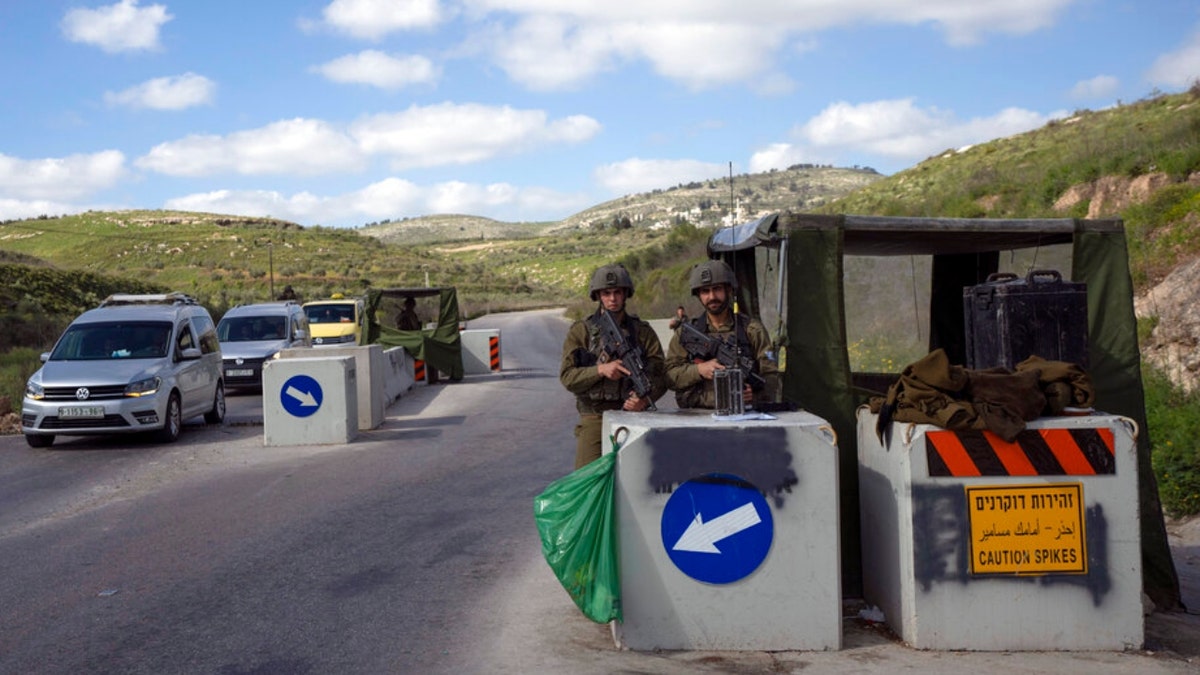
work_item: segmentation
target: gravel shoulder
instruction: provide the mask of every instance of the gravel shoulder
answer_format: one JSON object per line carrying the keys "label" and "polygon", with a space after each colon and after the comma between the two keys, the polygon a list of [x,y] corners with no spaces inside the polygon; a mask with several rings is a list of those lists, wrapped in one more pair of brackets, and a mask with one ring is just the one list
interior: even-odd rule
{"label": "gravel shoulder", "polygon": [[1146,617],[1145,644],[1146,651],[1169,657],[1181,658],[1200,666],[1200,515],[1183,519],[1168,519],[1165,524],[1180,584],[1182,600],[1187,610],[1182,612],[1155,612]]}

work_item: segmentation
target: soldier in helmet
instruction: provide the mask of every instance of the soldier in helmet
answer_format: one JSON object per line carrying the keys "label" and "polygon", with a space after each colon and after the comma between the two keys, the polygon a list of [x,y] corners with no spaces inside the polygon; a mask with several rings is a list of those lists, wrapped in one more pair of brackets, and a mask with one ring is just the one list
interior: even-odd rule
{"label": "soldier in helmet", "polygon": [[[634,295],[634,285],[628,272],[620,263],[599,267],[592,276],[589,288],[590,299],[599,303],[596,311],[588,317],[572,323],[564,343],[559,381],[575,396],[580,419],[575,431],[577,441],[575,469],[601,457],[602,413],[608,410],[642,411],[665,393],[667,387],[663,372],[663,351],[655,332],[648,323],[625,311],[626,300]],[[640,347],[651,383],[650,399],[640,397],[633,391],[627,376],[630,372],[620,360],[611,360],[602,348],[598,321],[604,311],[609,312],[624,334],[633,338]]]}
{"label": "soldier in helmet", "polygon": [[[768,383],[756,393],[747,383],[743,383],[743,401],[747,404],[771,401],[778,384],[777,379],[778,368],[771,355],[771,341],[765,326],[758,320],[733,311],[736,287],[736,279],[730,267],[721,260],[709,260],[694,266],[689,278],[692,294],[697,297],[705,309],[704,313],[690,320],[691,325],[699,331],[727,340],[736,339],[739,351],[754,358],[754,371]],[[670,388],[674,390],[679,408],[715,408],[713,372],[724,367],[715,359],[701,360],[691,358],[683,346],[677,331],[671,339],[666,359],[666,372]]]}

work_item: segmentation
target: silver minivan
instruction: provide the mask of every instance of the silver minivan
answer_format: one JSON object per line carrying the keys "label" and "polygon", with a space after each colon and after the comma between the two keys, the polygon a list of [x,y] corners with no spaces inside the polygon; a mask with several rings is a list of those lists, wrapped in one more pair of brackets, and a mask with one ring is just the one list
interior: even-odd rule
{"label": "silver minivan", "polygon": [[263,366],[268,361],[277,357],[280,351],[287,348],[311,346],[307,316],[300,305],[292,300],[235,306],[227,311],[216,326],[223,359],[223,378],[228,387],[261,387]]}
{"label": "silver minivan", "polygon": [[71,323],[50,352],[41,355],[43,366],[28,379],[22,406],[22,430],[30,447],[50,447],[56,435],[94,435],[150,431],[163,443],[177,440],[185,420],[201,414],[210,425],[222,423],[226,410],[219,343],[211,316],[193,297],[179,293],[138,295],[120,294],[110,296],[96,308],[83,313]]}

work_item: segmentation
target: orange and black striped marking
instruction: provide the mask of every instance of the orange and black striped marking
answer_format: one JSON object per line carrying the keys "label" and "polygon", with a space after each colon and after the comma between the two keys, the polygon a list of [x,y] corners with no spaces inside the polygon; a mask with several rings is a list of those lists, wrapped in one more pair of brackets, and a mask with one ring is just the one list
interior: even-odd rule
{"label": "orange and black striped marking", "polygon": [[501,369],[500,362],[500,340],[499,336],[489,336],[490,369],[494,371],[498,371]]}
{"label": "orange and black striped marking", "polygon": [[962,431],[942,430],[927,432],[925,436],[929,473],[930,477],[1008,476],[1032,476],[1036,475],[1067,476],[1115,474],[1114,437],[1111,428],[1068,429],[1057,428],[1021,431],[1013,442],[1007,442],[990,431]]}
{"label": "orange and black striped marking", "polygon": [[425,362],[420,359],[414,359],[414,381],[425,381]]}

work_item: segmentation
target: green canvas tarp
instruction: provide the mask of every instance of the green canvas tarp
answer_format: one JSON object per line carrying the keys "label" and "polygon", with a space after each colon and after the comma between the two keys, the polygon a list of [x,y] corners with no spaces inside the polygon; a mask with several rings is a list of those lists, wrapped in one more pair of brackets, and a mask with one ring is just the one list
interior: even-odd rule
{"label": "green canvas tarp", "polygon": [[[402,346],[415,358],[422,360],[453,381],[461,380],[464,373],[461,352],[461,337],[459,331],[459,312],[456,289],[452,287],[439,288],[418,288],[372,289],[368,291],[366,313],[368,320],[366,339],[367,344],[380,344],[386,347]],[[382,323],[377,319],[385,298],[396,300],[404,298],[438,297],[438,314],[435,327],[418,330],[400,330]]]}
{"label": "green canvas tarp", "polygon": [[[768,326],[778,344],[786,347],[786,370],[783,377],[783,395],[829,421],[838,433],[840,457],[843,586],[850,595],[861,589],[859,498],[855,409],[868,398],[863,386],[868,374],[852,373],[847,328],[847,304],[845,283],[847,256],[919,256],[931,260],[927,325],[920,330],[929,350],[943,347],[954,363],[965,363],[963,288],[980,283],[997,270],[1001,255],[1021,249],[1039,250],[1056,244],[1069,248],[1072,281],[1087,283],[1089,367],[1097,399],[1106,411],[1133,419],[1143,432],[1138,435],[1139,506],[1145,592],[1163,609],[1181,607],[1178,579],[1170,552],[1150,456],[1130,273],[1123,223],[1118,220],[1054,219],[952,219],[779,213],[715,233],[709,243],[709,255],[727,260],[737,272],[743,303]],[[879,278],[877,284],[898,284],[896,279]]]}

